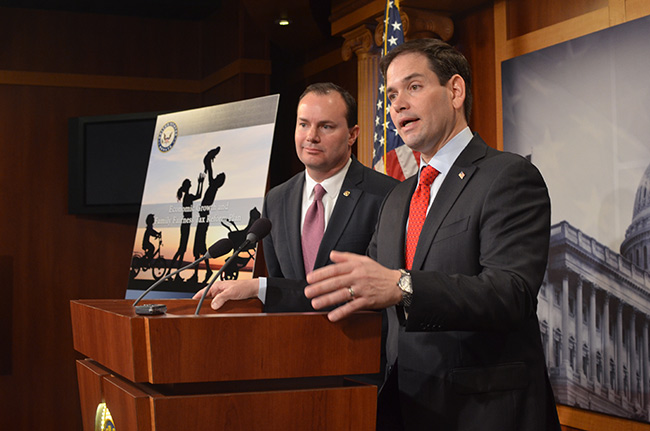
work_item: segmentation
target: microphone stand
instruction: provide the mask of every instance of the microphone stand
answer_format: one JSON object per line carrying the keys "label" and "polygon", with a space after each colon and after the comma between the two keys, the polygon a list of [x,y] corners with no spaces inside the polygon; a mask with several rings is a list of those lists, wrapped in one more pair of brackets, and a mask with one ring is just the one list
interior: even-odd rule
{"label": "microphone stand", "polygon": [[208,282],[198,303],[197,307],[195,311],[195,315],[199,315],[200,309],[207,295],[207,293],[212,285],[216,280],[231,263],[238,254],[247,247],[257,242],[257,239],[253,240],[247,238],[237,250],[227,259],[222,267],[212,276]]}
{"label": "microphone stand", "polygon": [[164,281],[173,276],[185,270],[193,267],[201,262],[209,256],[204,256],[199,259],[169,274],[157,281],[140,295],[132,305],[135,306],[151,291],[157,286]]}

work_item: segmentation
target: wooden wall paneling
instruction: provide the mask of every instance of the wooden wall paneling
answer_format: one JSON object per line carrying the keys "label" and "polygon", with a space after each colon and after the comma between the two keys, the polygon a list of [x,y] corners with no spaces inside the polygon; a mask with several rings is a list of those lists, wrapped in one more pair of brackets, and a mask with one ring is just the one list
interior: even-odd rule
{"label": "wooden wall paneling", "polygon": [[122,90],[171,92],[178,93],[200,93],[203,83],[197,80],[172,79],[164,78],[149,78],[103,75],[94,75],[71,73],[39,72],[30,71],[0,70],[0,84],[15,85],[57,87]]}
{"label": "wooden wall paneling", "polygon": [[625,20],[628,21],[650,15],[650,3],[646,0],[610,0],[610,2],[623,2],[625,9]]}
{"label": "wooden wall paneling", "polygon": [[610,26],[618,25],[627,21],[626,14],[627,16],[627,5],[626,7],[627,0],[609,0],[610,20]]}
{"label": "wooden wall paneling", "polygon": [[14,289],[13,276],[13,260],[12,256],[0,256],[0,292],[2,296],[2,301],[0,301],[0,376],[5,375],[10,375],[12,372],[12,360],[13,351],[12,347],[13,339],[12,334],[13,326],[12,322],[13,316],[13,293]]}
{"label": "wooden wall paneling", "polygon": [[487,4],[461,17],[454,18],[455,36],[455,45],[467,57],[472,69],[473,83],[472,87],[473,99],[473,106],[470,124],[472,130],[479,133],[488,144],[496,148],[498,144],[496,124],[497,124],[496,101],[497,90],[495,86],[495,61],[494,12],[491,4]]}
{"label": "wooden wall paneling", "polygon": [[343,62],[341,49],[336,49],[304,64],[299,72],[302,78],[308,78],[317,75],[326,70],[331,69]]}
{"label": "wooden wall paneling", "polygon": [[[75,216],[67,214],[67,121],[69,117],[91,113],[149,111],[154,107],[178,108],[196,105],[198,96],[183,97],[139,92],[78,89],[51,87],[2,85],[0,89],[0,130],[6,131],[0,146],[2,153],[10,157],[0,159],[0,170],[11,172],[10,181],[5,185],[16,197],[0,197],[0,205],[11,221],[0,226],[1,253],[12,255],[15,261],[14,283],[22,287],[14,291],[15,304],[13,320],[16,343],[15,348],[14,384],[10,390],[17,406],[0,403],[0,415],[11,419],[9,430],[46,429],[52,418],[57,417],[62,429],[77,430],[79,413],[77,397],[61,397],[61,393],[76,394],[75,354],[71,349],[70,318],[67,303],[68,299],[102,297],[122,298],[125,292],[136,221],[135,216],[108,217],[104,216]],[[39,413],[32,412],[37,405]]]}
{"label": "wooden wall paneling", "polygon": [[503,150],[503,117],[502,94],[502,82],[501,63],[506,59],[505,50],[506,52],[507,32],[506,5],[506,0],[494,0],[494,33],[495,79],[494,85],[496,92],[495,102],[496,124],[496,130],[497,148]]}
{"label": "wooden wall paneling", "polygon": [[2,55],[0,59],[0,70],[31,71],[137,77],[154,77],[176,79],[200,79],[200,42],[201,34],[197,25],[190,22],[151,19],[109,15],[88,14],[13,8],[0,8],[0,39],[2,43]]}
{"label": "wooden wall paneling", "polygon": [[[26,11],[3,8],[0,14],[0,71],[0,142],[0,170],[3,187],[0,204],[5,221],[0,227],[0,255],[12,258],[14,288],[12,325],[14,362],[11,375],[0,377],[0,428],[21,431],[50,428],[54,419],[58,428],[72,431],[82,429],[74,362],[79,356],[73,351],[68,300],[80,298],[123,298],[128,278],[128,269],[135,233],[136,216],[76,216],[67,214],[67,167],[68,117],[194,108],[201,105],[198,36],[198,23],[184,24],[118,17],[107,18],[58,12]],[[93,30],[93,23],[102,26],[111,23],[111,31]],[[53,60],[51,52],[60,54]]]}
{"label": "wooden wall paneling", "polygon": [[353,10],[349,10],[343,6],[338,6],[334,5],[331,20],[332,21],[331,30],[331,34],[340,34],[353,28],[364,22],[371,22],[378,16],[382,15],[385,10],[386,0],[373,0],[360,7],[357,7],[358,5],[347,6],[353,8]]}
{"label": "wooden wall paneling", "polygon": [[558,414],[564,430],[605,431],[646,431],[650,430],[650,424],[638,422],[626,419],[614,417],[579,409],[558,405]]}
{"label": "wooden wall paneling", "polygon": [[[610,8],[603,8],[588,12],[583,15],[534,31],[530,33],[507,40],[504,59],[508,59],[547,47],[610,27]],[[506,27],[511,24],[507,21]]]}
{"label": "wooden wall paneling", "polygon": [[507,19],[508,23],[507,32],[508,39],[512,39],[550,26],[585,14],[591,12],[608,7],[608,0],[573,0],[569,1],[563,0],[531,1],[516,0],[506,0]]}

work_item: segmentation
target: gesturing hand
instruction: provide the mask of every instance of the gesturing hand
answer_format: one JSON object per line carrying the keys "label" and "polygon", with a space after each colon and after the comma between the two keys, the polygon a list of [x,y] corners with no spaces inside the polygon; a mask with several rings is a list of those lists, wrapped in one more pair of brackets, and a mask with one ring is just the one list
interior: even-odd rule
{"label": "gesturing hand", "polygon": [[318,269],[308,275],[306,280],[311,284],[305,288],[305,295],[312,300],[312,305],[315,309],[319,309],[338,304],[345,303],[328,313],[329,321],[338,321],[348,316],[353,312],[364,309],[381,309],[397,304],[402,298],[402,294],[397,284],[400,277],[400,271],[386,268],[368,257],[351,253],[332,251],[330,257],[334,264]]}

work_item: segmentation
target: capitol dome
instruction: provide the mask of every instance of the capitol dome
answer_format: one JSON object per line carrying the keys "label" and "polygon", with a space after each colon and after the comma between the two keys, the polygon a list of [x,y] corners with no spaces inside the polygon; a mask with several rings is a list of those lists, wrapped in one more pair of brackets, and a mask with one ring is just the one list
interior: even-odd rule
{"label": "capitol dome", "polygon": [[650,248],[650,164],[646,169],[642,177],[637,190],[634,204],[632,221],[626,231],[625,239],[621,245],[620,250],[622,255],[641,268],[648,270],[650,266],[648,251]]}

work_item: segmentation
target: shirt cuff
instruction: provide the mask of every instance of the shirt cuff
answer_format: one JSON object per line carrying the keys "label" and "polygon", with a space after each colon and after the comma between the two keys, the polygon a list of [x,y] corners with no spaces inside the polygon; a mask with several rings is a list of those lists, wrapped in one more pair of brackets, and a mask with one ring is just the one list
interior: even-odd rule
{"label": "shirt cuff", "polygon": [[266,295],[267,289],[267,278],[265,277],[260,277],[258,278],[259,282],[259,286],[258,297],[263,304],[265,304]]}

